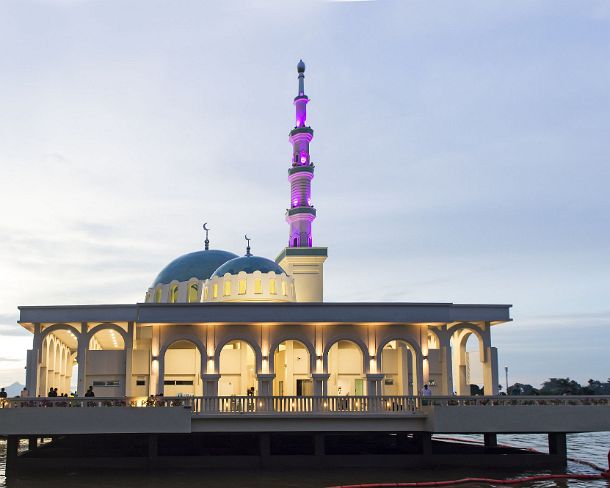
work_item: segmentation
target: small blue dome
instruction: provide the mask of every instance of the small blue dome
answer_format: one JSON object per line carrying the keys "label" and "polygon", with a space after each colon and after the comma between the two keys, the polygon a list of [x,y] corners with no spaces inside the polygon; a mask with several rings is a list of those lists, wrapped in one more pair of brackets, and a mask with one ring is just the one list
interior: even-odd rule
{"label": "small blue dome", "polygon": [[209,279],[217,268],[227,262],[238,257],[233,253],[221,250],[202,250],[180,256],[167,265],[159,274],[156,278],[152,286],[153,287],[159,284],[167,284],[175,280],[181,282],[186,281],[194,277],[202,280]]}
{"label": "small blue dome", "polygon": [[213,276],[221,277],[228,273],[232,275],[236,275],[242,271],[248,274],[258,271],[262,273],[267,273],[272,271],[278,274],[286,274],[282,268],[272,260],[262,257],[250,255],[245,255],[247,256],[237,257],[227,262],[214,271]]}

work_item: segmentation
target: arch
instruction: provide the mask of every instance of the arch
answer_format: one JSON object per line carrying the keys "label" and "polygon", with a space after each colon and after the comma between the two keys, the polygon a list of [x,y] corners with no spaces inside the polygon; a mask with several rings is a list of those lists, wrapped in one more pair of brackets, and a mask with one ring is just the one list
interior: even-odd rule
{"label": "arch", "polygon": [[448,328],[447,332],[450,340],[452,339],[455,333],[461,330],[468,330],[476,335],[479,341],[479,345],[482,351],[487,345],[487,342],[485,334],[485,331],[475,324],[464,322],[457,325]]}
{"label": "arch", "polygon": [[177,303],[178,301],[179,285],[175,283],[170,285],[169,294],[169,303]]}
{"label": "arch", "polygon": [[[412,384],[407,384],[406,390],[412,394],[417,395],[420,389],[423,385],[423,354],[420,346],[410,338],[391,336],[390,338],[386,339],[379,344],[376,355],[378,367],[378,371],[384,373],[383,358],[383,351],[391,342],[404,343],[413,355],[411,364],[407,363],[407,367],[410,371],[410,373]],[[402,385],[403,391],[398,394],[404,395],[405,393],[404,383]]]}
{"label": "arch", "polygon": [[43,339],[49,334],[57,330],[67,330],[73,332],[79,341],[81,333],[77,328],[69,324],[65,323],[57,323],[45,328],[41,333],[41,339]]}
{"label": "arch", "polygon": [[[270,372],[274,374],[273,385],[273,394],[277,396],[311,396],[313,393],[313,387],[312,372],[315,371],[315,350],[308,344],[299,339],[286,338],[280,341],[270,350],[269,363]],[[305,351],[308,357],[308,361],[299,361],[302,359],[296,351]],[[276,355],[280,355],[283,352],[283,360],[280,364],[276,364]],[[282,344],[286,344],[284,351],[279,351]],[[299,344],[298,349],[293,347],[295,343]]]}
{"label": "arch", "polygon": [[382,364],[382,359],[381,355],[383,350],[390,342],[395,341],[400,341],[405,343],[409,345],[414,351],[418,362],[423,360],[423,358],[420,346],[411,339],[401,337],[391,336],[391,338],[387,339],[380,343],[377,349],[377,353],[376,358],[380,368]]}
{"label": "arch", "polygon": [[188,283],[187,294],[187,302],[190,303],[195,303],[199,301],[199,283],[197,282],[190,282]]}
{"label": "arch", "polygon": [[269,350],[269,372],[275,372],[275,353],[280,344],[287,341],[295,341],[301,343],[308,350],[310,358],[310,372],[314,372],[316,365],[316,353],[313,344],[309,341],[301,337],[297,338],[295,337],[290,336],[277,339],[273,342]]}
{"label": "arch", "polygon": [[368,348],[364,342],[359,338],[355,338],[347,336],[340,336],[333,338],[331,342],[327,343],[324,349],[323,356],[323,365],[324,371],[328,372],[328,354],[331,348],[337,343],[341,341],[345,341],[354,343],[358,346],[362,354],[363,366],[363,373],[367,374],[368,368],[368,360],[370,355]]}
{"label": "arch", "polygon": [[[196,396],[202,394],[202,369],[205,362],[204,350],[202,348],[203,344],[198,340],[179,338],[173,338],[170,342],[166,343],[161,350],[159,357],[159,367],[158,390],[168,396],[192,395]],[[191,347],[176,347],[180,352],[179,357],[173,356],[168,365],[167,356],[172,349],[180,343],[188,343]],[[195,350],[195,356],[185,354],[184,350],[191,350]]]}
{"label": "arch", "polygon": [[86,334],[87,344],[88,344],[92,337],[97,333],[103,330],[113,330],[119,333],[122,337],[126,348],[127,348],[129,334],[123,328],[116,324],[112,323],[100,323],[89,330]]}
{"label": "arch", "polygon": [[162,345],[159,352],[159,356],[160,360],[164,357],[166,351],[173,344],[180,341],[187,341],[193,343],[196,347],[203,358],[207,358],[206,349],[201,339],[194,335],[190,334],[180,334],[179,336],[173,337]]}
{"label": "arch", "polygon": [[260,346],[255,342],[248,338],[244,338],[239,336],[231,336],[226,338],[225,338],[217,344],[215,349],[214,356],[214,364],[216,371],[219,371],[220,354],[225,346],[231,342],[236,341],[242,341],[249,345],[253,349],[255,357],[256,374],[262,370],[262,352]]}
{"label": "arch", "polygon": [[249,341],[242,339],[236,338],[229,341],[225,341],[218,351],[218,360],[217,373],[219,373],[218,391],[220,396],[249,395],[257,391],[260,386],[258,382],[258,374],[261,370],[257,360],[258,352]]}
{"label": "arch", "polygon": [[[341,339],[337,338],[331,343],[326,346],[324,357],[325,366],[325,370],[330,376],[326,387],[331,395],[363,395],[367,393],[365,389],[366,382],[367,366],[370,356],[365,345],[361,340],[347,339]],[[351,351],[341,348],[341,342],[348,343],[361,355],[362,363],[359,368],[353,368],[359,364],[356,358],[341,358]],[[335,359],[331,363],[331,356]]]}
{"label": "arch", "polygon": [[[488,334],[475,324],[464,322],[447,329],[452,351],[453,389],[460,395],[471,395],[471,388],[470,384],[474,384],[472,376],[468,382],[468,372],[472,373],[474,366],[468,367],[469,361],[469,357],[467,349],[467,343],[470,337],[474,335],[478,342],[479,361],[472,363],[477,365],[475,371],[482,367],[484,378],[485,364],[487,361],[487,356]],[[491,389],[491,384],[487,386]]]}

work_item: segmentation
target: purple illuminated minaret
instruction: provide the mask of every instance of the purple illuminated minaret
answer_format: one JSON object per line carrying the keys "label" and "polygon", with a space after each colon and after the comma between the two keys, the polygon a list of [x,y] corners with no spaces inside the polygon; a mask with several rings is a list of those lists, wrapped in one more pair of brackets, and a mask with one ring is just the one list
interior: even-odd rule
{"label": "purple illuminated minaret", "polygon": [[309,98],[305,95],[304,84],[305,65],[301,59],[297,66],[299,86],[298,94],[294,100],[296,111],[296,125],[289,135],[289,140],[293,147],[291,167],[288,171],[288,176],[291,186],[291,202],[290,207],[286,212],[286,220],[290,227],[288,246],[284,248],[276,258],[276,262],[294,279],[296,302],[323,302],[323,265],[328,256],[328,249],[324,247],[314,247],[312,240],[312,223],[316,216],[316,211],[312,205],[311,198],[311,181],[314,175],[314,166],[311,162],[309,149],[309,145],[313,137],[313,130],[306,125],[306,108]]}
{"label": "purple illuminated minaret", "polygon": [[296,123],[295,128],[289,132],[289,140],[293,147],[292,166],[288,172],[288,178],[291,185],[291,204],[286,213],[286,220],[290,226],[288,247],[312,247],[312,223],[316,216],[316,211],[311,203],[311,181],[314,175],[314,167],[310,158],[309,145],[313,137],[313,130],[306,125],[306,107],[309,99],[304,92],[304,81],[305,63],[301,60],[297,66],[299,86],[298,94],[294,100],[296,111]]}

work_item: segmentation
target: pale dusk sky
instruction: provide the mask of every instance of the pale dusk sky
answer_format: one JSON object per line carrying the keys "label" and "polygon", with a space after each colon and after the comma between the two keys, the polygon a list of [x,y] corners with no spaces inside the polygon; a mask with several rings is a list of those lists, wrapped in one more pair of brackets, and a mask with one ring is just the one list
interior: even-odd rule
{"label": "pale dusk sky", "polygon": [[326,301],[396,301],[513,304],[513,322],[493,328],[492,338],[499,351],[502,384],[504,365],[510,367],[510,380],[538,385],[550,376],[606,380],[610,373],[610,3],[606,1],[296,1],[5,0],[0,3],[0,324],[0,387],[24,379],[25,354],[32,337],[17,325],[19,305],[139,302],[159,270],[177,256],[203,247],[202,222],[209,221],[213,247],[243,253],[243,233],[251,234],[254,253],[273,258],[286,243],[288,228],[283,215],[290,198],[286,174],[292,152],[286,136],[294,124],[292,100],[297,91],[296,62],[306,61],[306,92],[310,97],[308,122],[316,132],[311,148],[316,170],[312,196],[319,215],[314,224],[314,243],[330,248],[325,270]]}

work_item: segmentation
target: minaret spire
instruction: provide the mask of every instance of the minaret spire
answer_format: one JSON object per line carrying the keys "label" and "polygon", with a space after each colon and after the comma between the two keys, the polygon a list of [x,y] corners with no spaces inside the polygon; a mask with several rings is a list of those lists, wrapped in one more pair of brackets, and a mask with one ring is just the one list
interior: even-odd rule
{"label": "minaret spire", "polygon": [[205,232],[205,236],[204,247],[205,250],[209,250],[209,242],[208,233],[210,229],[207,226],[207,222],[203,224],[203,228]]}
{"label": "minaret spire", "polygon": [[288,178],[291,185],[291,204],[286,214],[286,219],[290,226],[288,247],[312,247],[313,240],[311,225],[316,216],[316,211],[311,203],[311,181],[314,175],[314,166],[310,161],[309,145],[313,137],[313,130],[306,125],[306,106],[310,99],[304,93],[305,64],[301,59],[297,65],[298,79],[298,94],[294,101],[296,112],[296,122],[295,127],[289,134],[289,140],[293,147],[292,167],[288,170]]}
{"label": "minaret spire", "polygon": [[309,100],[304,90],[305,64],[301,59],[297,65],[298,79],[298,93],[294,100],[296,112],[296,123],[294,129],[289,132],[289,140],[293,148],[291,167],[288,171],[288,177],[291,187],[291,196],[290,207],[286,212],[286,220],[290,227],[288,245],[277,257],[276,261],[286,272],[294,278],[296,301],[301,302],[323,302],[323,265],[328,255],[327,247],[313,247],[312,223],[316,217],[316,209],[312,206],[311,195],[311,181],[314,175],[314,167],[310,158],[309,145],[313,138],[313,131],[306,123],[306,107]]}

